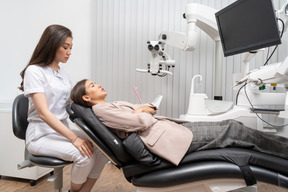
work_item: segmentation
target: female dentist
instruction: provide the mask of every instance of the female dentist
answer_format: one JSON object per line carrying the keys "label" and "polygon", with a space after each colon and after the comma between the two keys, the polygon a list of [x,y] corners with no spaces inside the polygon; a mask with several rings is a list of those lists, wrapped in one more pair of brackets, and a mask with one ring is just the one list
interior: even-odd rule
{"label": "female dentist", "polygon": [[29,100],[28,120],[29,124],[26,133],[26,147],[29,152],[35,155],[52,156],[68,161],[73,161],[73,165],[71,171],[71,192],[91,191],[107,160],[105,156],[86,139],[80,131],[76,130],[71,130],[68,126],[67,118],[68,116],[65,109],[66,105],[68,105],[70,101],[69,97],[72,86],[71,80],[68,74],[63,68],[59,66],[59,63],[66,63],[71,55],[72,45],[72,32],[66,27],[59,25],[50,25],[44,31],[33,53],[30,61],[21,73],[22,81],[19,88]]}

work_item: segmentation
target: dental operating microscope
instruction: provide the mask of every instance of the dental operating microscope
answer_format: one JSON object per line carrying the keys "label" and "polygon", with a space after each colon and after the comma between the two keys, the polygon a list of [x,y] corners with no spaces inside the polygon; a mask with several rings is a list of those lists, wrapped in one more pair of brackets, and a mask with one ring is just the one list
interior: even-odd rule
{"label": "dental operating microscope", "polygon": [[173,75],[169,70],[174,67],[176,62],[169,55],[165,50],[165,45],[167,45],[178,48],[185,51],[194,51],[197,44],[197,36],[196,27],[198,27],[202,30],[215,41],[215,48],[216,52],[215,57],[215,73],[214,86],[215,94],[214,98],[221,100],[222,98],[221,94],[222,86],[221,78],[222,76],[222,59],[223,55],[220,38],[218,31],[217,24],[215,18],[215,14],[218,10],[199,4],[193,3],[186,6],[185,14],[182,15],[187,21],[187,33],[170,31],[165,31],[158,35],[158,41],[148,41],[148,49],[151,53],[152,56],[149,63],[147,65],[147,69],[136,69],[136,71],[141,72],[147,72],[153,75],[157,75],[162,77],[168,75],[166,74]]}
{"label": "dental operating microscope", "polygon": [[[214,80],[214,99],[203,105],[202,99],[206,101],[205,93],[200,96],[194,93],[192,80],[189,104],[187,113],[180,116],[180,119],[191,121],[219,121],[229,119],[234,119],[242,122],[247,126],[263,131],[272,132],[276,132],[275,127],[268,129],[264,128],[264,122],[269,125],[270,124],[262,120],[262,114],[270,114],[282,118],[288,119],[288,57],[281,62],[272,64],[263,65],[262,67],[249,71],[249,64],[252,59],[260,50],[243,53],[242,73],[235,75],[234,88],[239,90],[237,96],[236,103],[233,107],[233,102],[219,101],[222,100],[222,66],[223,54],[221,42],[215,17],[217,10],[200,4],[191,3],[186,6],[184,17],[187,21],[187,33],[166,31],[160,34],[157,41],[148,41],[148,49],[151,53],[152,57],[146,69],[135,69],[140,72],[146,72],[163,77],[167,75],[172,75],[170,68],[175,66],[175,61],[164,50],[166,44],[186,51],[193,51],[197,43],[197,32],[194,30],[198,27],[210,36],[215,42],[215,59],[214,66],[215,71]],[[279,29],[283,28],[283,33],[287,27],[288,4],[288,0],[280,9],[275,12],[277,18],[282,18],[283,24]],[[268,92],[258,91],[266,85],[273,86],[284,87],[285,93]],[[281,109],[275,109],[263,108],[262,105],[269,106],[281,106]],[[193,102],[193,99],[198,99],[200,102]],[[216,106],[220,106],[223,108],[219,110]],[[201,106],[195,104],[202,103]]]}

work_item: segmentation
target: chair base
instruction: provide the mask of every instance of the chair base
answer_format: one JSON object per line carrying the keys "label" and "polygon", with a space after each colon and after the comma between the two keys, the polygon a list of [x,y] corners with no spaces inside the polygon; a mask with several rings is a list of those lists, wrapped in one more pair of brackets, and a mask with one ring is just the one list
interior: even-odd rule
{"label": "chair base", "polygon": [[[24,168],[31,167],[36,166],[34,165],[46,167],[50,167],[54,169],[53,174],[48,178],[48,182],[49,181],[54,183],[54,189],[59,191],[60,192],[62,191],[63,185],[63,168],[67,165],[71,163],[64,164],[66,165],[56,167],[52,167],[47,165],[39,165],[34,163],[29,160],[26,160],[18,164],[18,168],[19,170]],[[35,186],[37,181],[35,180],[31,180],[30,183],[31,186]]]}
{"label": "chair base", "polygon": [[59,191],[60,192],[62,191],[63,185],[63,168],[65,167],[57,167],[55,168],[54,169],[54,174],[48,178],[48,181],[54,182],[54,189]]}
{"label": "chair base", "polygon": [[137,192],[229,192],[258,192],[257,185],[249,186],[248,187],[243,179],[212,179],[210,180],[206,180],[195,182],[169,187],[159,188],[138,187],[137,188]]}

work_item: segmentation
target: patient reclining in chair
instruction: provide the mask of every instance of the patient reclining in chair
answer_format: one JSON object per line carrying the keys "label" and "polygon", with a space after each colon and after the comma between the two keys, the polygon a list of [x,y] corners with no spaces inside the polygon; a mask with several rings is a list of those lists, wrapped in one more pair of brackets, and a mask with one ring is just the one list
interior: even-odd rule
{"label": "patient reclining in chair", "polygon": [[220,148],[234,147],[239,148],[246,148],[267,154],[283,158],[288,160],[288,138],[278,136],[269,134],[246,127],[240,122],[233,120],[226,120],[218,122],[187,122],[156,115],[157,109],[153,104],[133,104],[122,101],[106,102],[105,100],[107,93],[100,84],[96,84],[89,80],[84,79],[78,82],[71,91],[71,100],[80,105],[91,108],[95,114],[103,124],[110,128],[122,139],[126,138],[133,133],[137,133],[147,148],[153,153],[167,160],[176,165],[180,163],[185,154],[196,151]]}

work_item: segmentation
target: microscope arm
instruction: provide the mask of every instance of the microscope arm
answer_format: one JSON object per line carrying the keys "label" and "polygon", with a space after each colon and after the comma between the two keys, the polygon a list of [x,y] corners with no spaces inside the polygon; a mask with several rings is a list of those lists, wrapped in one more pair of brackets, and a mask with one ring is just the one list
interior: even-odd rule
{"label": "microscope arm", "polygon": [[[156,75],[163,76],[163,72],[160,68],[162,68],[163,64],[169,67],[175,67],[175,61],[171,59],[169,55],[163,51],[166,44],[170,46],[178,48],[185,51],[193,51],[197,43],[197,37],[196,26],[198,27],[206,33],[215,41],[220,41],[217,25],[215,17],[215,14],[217,10],[200,4],[193,3],[187,5],[185,12],[184,17],[187,21],[187,33],[168,31],[162,32],[158,37],[158,41],[148,41],[148,48],[152,55],[152,59],[151,59],[147,70],[143,69],[136,69],[137,71],[142,72],[148,72],[152,74],[152,75]],[[162,48],[160,49],[153,49],[157,46]],[[156,59],[157,56],[160,59]],[[166,74],[165,69],[164,74]],[[171,72],[168,74],[172,74]]]}

